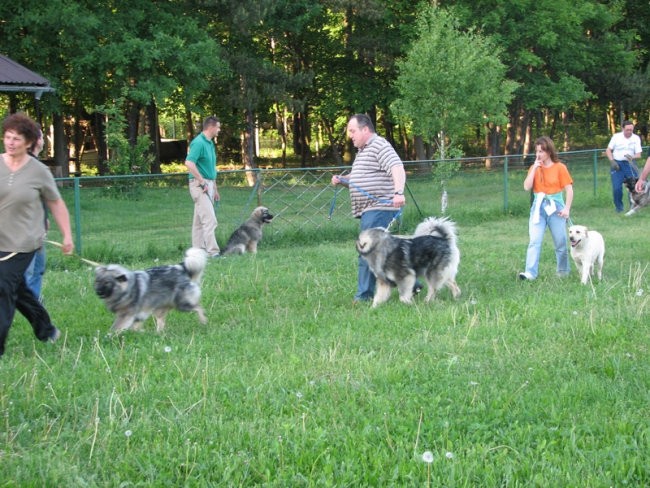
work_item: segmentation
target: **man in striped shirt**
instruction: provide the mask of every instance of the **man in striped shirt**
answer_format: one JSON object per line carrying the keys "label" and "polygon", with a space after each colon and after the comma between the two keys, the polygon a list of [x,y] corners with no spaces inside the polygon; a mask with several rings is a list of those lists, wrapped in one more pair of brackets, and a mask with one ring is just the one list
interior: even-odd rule
{"label": "man in striped shirt", "polygon": [[[354,217],[360,219],[360,230],[378,227],[387,227],[405,203],[404,189],[406,182],[406,175],[402,161],[388,141],[376,134],[372,122],[366,114],[354,114],[347,124],[347,133],[354,145],[358,149],[349,178],[338,175],[332,175],[332,185],[341,184],[349,188],[352,202],[352,210]],[[374,294],[376,281],[365,260],[359,255],[358,270],[358,286],[354,301],[372,301]]]}

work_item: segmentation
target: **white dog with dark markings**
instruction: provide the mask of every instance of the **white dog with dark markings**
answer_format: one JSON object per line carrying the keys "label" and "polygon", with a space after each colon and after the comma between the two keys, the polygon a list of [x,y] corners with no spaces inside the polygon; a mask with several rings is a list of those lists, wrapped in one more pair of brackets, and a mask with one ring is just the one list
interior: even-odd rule
{"label": "white dog with dark markings", "polygon": [[569,226],[569,238],[571,245],[571,254],[581,278],[581,283],[586,285],[595,270],[600,281],[602,278],[602,270],[604,261],[605,247],[604,240],[601,234],[597,231],[588,229],[586,226],[576,225]]}

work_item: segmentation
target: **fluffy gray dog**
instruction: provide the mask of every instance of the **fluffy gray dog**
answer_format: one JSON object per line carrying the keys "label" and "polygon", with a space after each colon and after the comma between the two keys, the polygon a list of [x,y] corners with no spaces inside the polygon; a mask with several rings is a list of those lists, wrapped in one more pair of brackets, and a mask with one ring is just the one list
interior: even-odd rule
{"label": "fluffy gray dog", "polygon": [[428,289],[426,301],[431,301],[443,286],[449,287],[454,298],[458,297],[461,291],[455,281],[460,258],[460,254],[456,242],[455,223],[445,218],[430,217],[418,225],[413,236],[404,237],[391,235],[388,231],[382,228],[375,228],[362,231],[356,243],[357,250],[368,263],[377,280],[377,287],[373,302],[373,308],[389,299],[392,288],[397,287],[401,302],[412,304],[413,289],[417,277],[421,276],[425,279]]}
{"label": "fluffy gray dog", "polygon": [[141,328],[142,322],[153,314],[157,332],[164,330],[166,314],[173,309],[188,312],[195,311],[198,315],[201,323],[208,322],[203,309],[199,304],[201,295],[200,280],[207,261],[207,254],[203,249],[191,248],[185,252],[183,263],[154,267],[144,270],[132,271],[120,265],[113,264],[96,267],[94,288],[96,293],[104,302],[107,308],[117,315],[111,329],[116,332],[132,328],[137,329]]}
{"label": "fluffy gray dog", "polygon": [[274,216],[270,213],[268,208],[260,206],[254,209],[249,219],[233,232],[229,239],[223,252],[224,255],[231,254],[243,254],[247,252],[255,254],[257,251],[257,246],[262,237],[262,229],[263,225],[271,222]]}

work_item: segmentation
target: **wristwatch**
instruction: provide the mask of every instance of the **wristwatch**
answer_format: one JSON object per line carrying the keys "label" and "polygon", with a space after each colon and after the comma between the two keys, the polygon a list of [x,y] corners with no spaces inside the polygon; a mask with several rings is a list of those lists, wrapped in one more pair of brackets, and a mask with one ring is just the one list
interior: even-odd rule
{"label": "wristwatch", "polygon": [[404,195],[404,192],[402,191],[397,191],[393,194],[398,195]]}

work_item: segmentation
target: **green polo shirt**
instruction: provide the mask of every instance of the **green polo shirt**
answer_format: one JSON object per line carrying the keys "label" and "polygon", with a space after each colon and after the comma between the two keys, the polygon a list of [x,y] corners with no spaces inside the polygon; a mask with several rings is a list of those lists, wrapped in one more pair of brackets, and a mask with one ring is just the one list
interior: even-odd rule
{"label": "green polo shirt", "polygon": [[[191,141],[189,151],[186,160],[194,162],[203,178],[209,180],[216,180],[217,172],[216,166],[217,164],[217,157],[214,142],[206,138],[202,132]],[[193,176],[190,173],[189,178],[193,180]]]}

